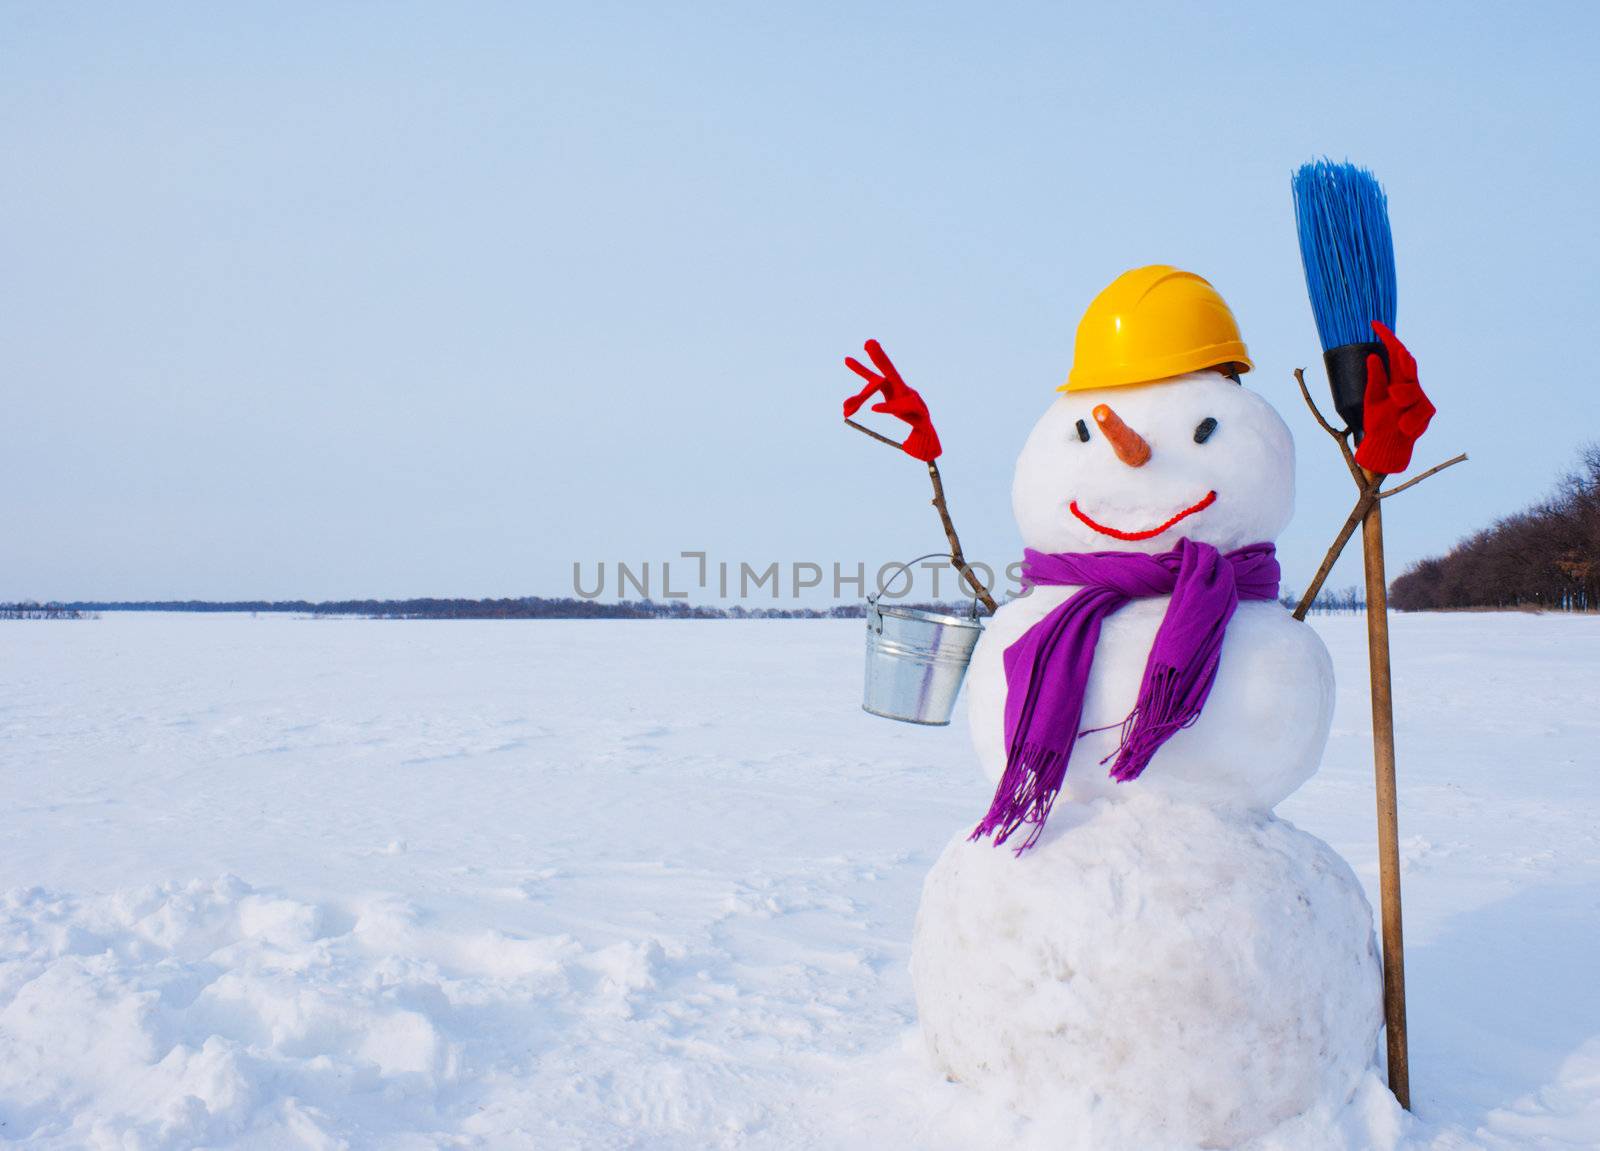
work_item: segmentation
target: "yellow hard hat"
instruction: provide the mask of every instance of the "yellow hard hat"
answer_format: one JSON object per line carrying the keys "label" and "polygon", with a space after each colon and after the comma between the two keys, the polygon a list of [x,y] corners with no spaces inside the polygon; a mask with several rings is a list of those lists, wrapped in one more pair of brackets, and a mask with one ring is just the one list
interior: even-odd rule
{"label": "yellow hard hat", "polygon": [[1074,358],[1068,381],[1057,390],[1071,391],[1145,383],[1225,364],[1235,364],[1240,372],[1253,368],[1232,311],[1212,285],[1200,276],[1165,265],[1151,265],[1124,272],[1092,301],[1077,328]]}

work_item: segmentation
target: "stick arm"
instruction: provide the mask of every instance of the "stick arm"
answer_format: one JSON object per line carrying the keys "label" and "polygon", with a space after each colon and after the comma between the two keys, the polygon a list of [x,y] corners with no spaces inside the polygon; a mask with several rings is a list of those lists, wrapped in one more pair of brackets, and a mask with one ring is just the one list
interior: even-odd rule
{"label": "stick arm", "polygon": [[[977,577],[966,560],[946,501],[940,472],[935,461],[929,460],[927,465],[933,492],[932,504],[939,516],[947,541],[954,566],[966,583],[992,615],[999,607],[991,592]],[[901,444],[852,419],[846,418],[844,422],[849,426],[877,441],[901,451]]]}
{"label": "stick arm", "polygon": [[1304,379],[1304,369],[1296,368],[1293,373],[1303,399],[1318,424],[1338,444],[1342,456],[1359,492],[1358,500],[1330,546],[1321,564],[1294,611],[1294,619],[1303,620],[1349,540],[1368,513],[1377,503],[1412,487],[1449,467],[1468,460],[1467,453],[1462,453],[1431,468],[1387,491],[1378,490],[1386,477],[1381,474],[1365,472],[1355,460],[1350,444],[1350,430],[1336,428],[1324,417],[1311,395]]}

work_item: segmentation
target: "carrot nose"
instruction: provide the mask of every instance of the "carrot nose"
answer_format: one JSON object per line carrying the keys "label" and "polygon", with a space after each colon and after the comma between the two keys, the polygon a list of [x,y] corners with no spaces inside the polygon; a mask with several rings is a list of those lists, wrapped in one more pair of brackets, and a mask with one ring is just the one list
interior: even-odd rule
{"label": "carrot nose", "polygon": [[1135,468],[1143,466],[1151,457],[1152,451],[1147,441],[1138,433],[1130,427],[1106,404],[1099,404],[1092,411],[1092,416],[1111,444],[1117,456],[1124,464]]}

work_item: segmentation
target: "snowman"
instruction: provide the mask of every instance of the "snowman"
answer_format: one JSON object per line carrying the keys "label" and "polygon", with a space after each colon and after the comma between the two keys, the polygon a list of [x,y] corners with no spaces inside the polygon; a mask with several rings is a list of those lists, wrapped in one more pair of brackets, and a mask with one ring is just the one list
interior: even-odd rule
{"label": "snowman", "polygon": [[955,836],[925,881],[911,964],[922,1030],[933,1058],[950,1079],[1004,1095],[1012,1109],[1047,1126],[1064,1148],[1235,1147],[1343,1106],[1369,1076],[1381,1023],[1380,980],[1370,909],[1351,869],[1329,846],[1272,815],[1273,808],[1315,773],[1329,732],[1333,702],[1332,664],[1319,636],[1278,604],[1278,571],[1271,544],[1292,516],[1294,456],[1291,434],[1272,406],[1238,381],[1252,366],[1228,305],[1205,279],[1164,265],[1127,271],[1094,299],[1079,327],[1070,379],[1030,433],[1016,466],[1013,499],[1032,590],[997,610],[973,656],[967,681],[971,733],[996,797],[980,825]]}

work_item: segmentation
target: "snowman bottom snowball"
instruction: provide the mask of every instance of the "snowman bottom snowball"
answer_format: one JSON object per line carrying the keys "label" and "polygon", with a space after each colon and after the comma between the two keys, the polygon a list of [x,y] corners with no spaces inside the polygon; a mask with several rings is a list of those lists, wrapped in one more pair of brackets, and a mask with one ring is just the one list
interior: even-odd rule
{"label": "snowman bottom snowball", "polygon": [[912,973],[922,1030],[932,1058],[951,1079],[1006,1097],[1013,1110],[1088,1137],[1085,1146],[1238,1146],[1315,1107],[1338,1109],[1351,1098],[1372,1062],[1381,1023],[1379,966],[1369,905],[1351,868],[1325,843],[1268,814],[1212,809],[1145,794],[1058,809],[1042,841],[1020,857],[958,834],[927,877],[913,945]]}

